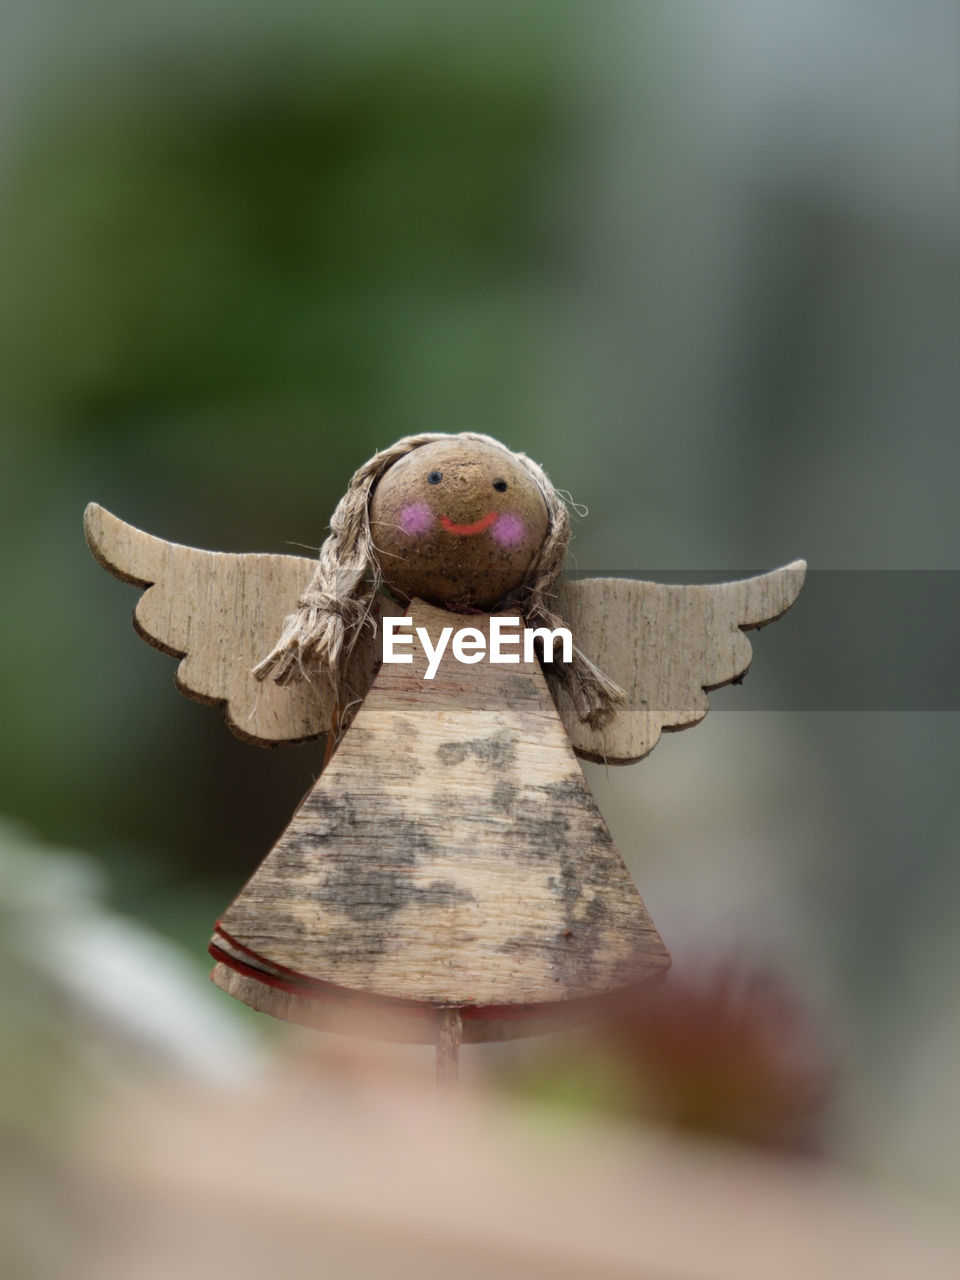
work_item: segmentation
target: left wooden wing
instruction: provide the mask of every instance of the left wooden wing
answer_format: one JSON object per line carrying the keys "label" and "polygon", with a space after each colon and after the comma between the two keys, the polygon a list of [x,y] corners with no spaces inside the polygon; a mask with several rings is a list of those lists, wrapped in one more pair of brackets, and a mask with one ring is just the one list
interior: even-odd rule
{"label": "left wooden wing", "polygon": [[711,585],[679,586],[617,578],[600,578],[563,582],[553,607],[569,627],[579,648],[627,692],[627,703],[600,732],[581,722],[568,696],[561,688],[557,694],[558,707],[574,749],[583,758],[615,764],[633,763],[653,751],[663,731],[681,730],[701,722],[709,708],[708,691],[739,679],[749,668],[753,650],[743,631],[760,627],[779,618],[794,602],[804,582],[806,563],[799,560],[773,572],[740,581]]}
{"label": "left wooden wing", "polygon": [[[150,535],[121,520],[93,502],[84,513],[85,536],[96,559],[119,579],[147,588],[133,613],[135,629],[150,644],[182,659],[176,673],[176,686],[190,698],[222,707],[229,729],[244,741],[265,746],[299,742],[324,735],[330,729],[337,699],[331,680],[322,673],[282,686],[253,678],[252,669],[270,649],[314,571],[315,561],[297,556],[271,554],[229,554],[186,547]],[[346,678],[352,696],[361,699],[369,687],[377,657],[377,639],[366,631],[357,643]]]}

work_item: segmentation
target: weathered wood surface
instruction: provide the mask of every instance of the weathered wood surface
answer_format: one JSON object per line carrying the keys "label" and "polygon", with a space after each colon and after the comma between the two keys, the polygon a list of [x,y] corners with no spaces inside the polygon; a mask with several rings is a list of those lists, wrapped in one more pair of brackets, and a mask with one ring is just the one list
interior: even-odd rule
{"label": "weathered wood surface", "polygon": [[[538,663],[461,665],[447,652],[433,681],[425,681],[426,658],[416,643],[411,665],[385,665],[327,768],[267,858],[219,923],[223,933],[255,967],[391,1001],[428,1002],[436,1006],[522,1006],[578,1000],[647,979],[665,970],[670,960],[603,821],[568,742]],[[488,634],[489,617],[453,615],[416,601],[407,612],[435,637],[442,626],[473,626]]]}
{"label": "weathered wood surface", "polygon": [[699,723],[710,709],[707,691],[739,679],[750,666],[753,650],[743,630],[758,628],[779,618],[794,602],[803,584],[806,566],[800,559],[780,569],[748,579],[721,584],[680,586],[617,578],[596,578],[561,583],[554,608],[571,628],[580,649],[625,690],[629,699],[603,731],[595,732],[580,721],[569,698],[561,691],[558,698],[559,711],[575,751],[583,758],[623,765],[643,758],[655,748],[662,731],[677,731]]}
{"label": "weathered wood surface", "polygon": [[[120,579],[147,588],[137,605],[133,622],[140,636],[162,651],[182,658],[175,676],[178,689],[192,699],[223,707],[228,727],[245,742],[269,746],[323,736],[330,726],[335,699],[331,683],[322,677],[281,687],[273,681],[256,681],[250,670],[271,649],[284,622],[312,575],[316,563],[308,558],[286,555],[218,553],[186,547],[150,535],[122,521],[93,502],[85,511],[84,526],[88,543],[97,561]],[[365,631],[348,674],[348,682],[357,698],[366,693],[379,652],[379,639]]]}

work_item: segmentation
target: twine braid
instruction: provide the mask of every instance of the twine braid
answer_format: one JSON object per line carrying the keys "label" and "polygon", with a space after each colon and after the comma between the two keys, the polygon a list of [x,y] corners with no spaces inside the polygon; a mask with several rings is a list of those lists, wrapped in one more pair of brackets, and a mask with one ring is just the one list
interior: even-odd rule
{"label": "twine braid", "polygon": [[[355,472],[330,521],[330,534],[322,545],[313,578],[299,600],[297,611],[286,618],[281,636],[272,650],[252,671],[258,681],[270,676],[281,686],[298,679],[310,679],[310,670],[326,672],[340,695],[350,655],[365,624],[374,627],[373,604],[382,580],[369,525],[369,503],[375,485],[392,464],[423,445],[452,438],[445,433],[423,433],[403,438],[385,450],[381,450]],[[560,576],[571,535],[566,505],[540,466],[523,454],[514,454],[493,437],[465,431],[457,438],[489,445],[511,454],[531,473],[543,496],[549,515],[549,531],[523,585],[512,597],[528,626],[556,629],[566,623],[547,606]],[[606,676],[574,645],[571,663],[546,663],[544,670],[551,683],[564,687],[582,721],[599,731],[627,698],[621,688]]]}

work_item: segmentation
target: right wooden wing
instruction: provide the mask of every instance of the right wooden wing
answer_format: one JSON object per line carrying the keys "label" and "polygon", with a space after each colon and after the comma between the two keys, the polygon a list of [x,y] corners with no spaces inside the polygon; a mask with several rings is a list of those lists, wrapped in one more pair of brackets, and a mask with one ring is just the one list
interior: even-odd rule
{"label": "right wooden wing", "polygon": [[671,585],[620,578],[595,578],[561,583],[554,607],[570,628],[580,649],[627,692],[627,700],[603,731],[595,731],[581,721],[563,688],[557,694],[558,707],[574,749],[581,757],[613,764],[628,764],[644,758],[656,746],[662,731],[675,731],[699,724],[709,709],[708,691],[742,678],[750,664],[753,650],[743,631],[760,627],[779,618],[794,602],[803,584],[806,564],[798,560],[780,569],[744,580],[708,585]]}
{"label": "right wooden wing", "polygon": [[[84,528],[89,547],[99,563],[120,579],[147,588],[136,607],[133,623],[140,636],[162,651],[181,658],[175,678],[181,692],[198,701],[222,706],[229,729],[243,741],[264,746],[300,742],[324,735],[330,729],[337,699],[331,680],[322,673],[281,686],[271,680],[257,681],[251,670],[272,647],[312,575],[316,562],[305,557],[271,554],[227,554],[186,547],[146,534],[92,502],[85,511]],[[365,630],[358,641],[348,668],[346,684],[351,698],[362,698],[370,686],[378,654],[378,637]]]}

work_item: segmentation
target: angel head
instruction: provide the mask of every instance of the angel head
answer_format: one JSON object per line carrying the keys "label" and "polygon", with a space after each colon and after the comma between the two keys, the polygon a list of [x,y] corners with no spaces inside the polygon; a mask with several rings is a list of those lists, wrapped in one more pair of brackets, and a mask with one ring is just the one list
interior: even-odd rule
{"label": "angel head", "polygon": [[410,451],[386,468],[374,487],[368,506],[372,556],[386,586],[402,600],[418,597],[438,606],[464,611],[497,609],[511,594],[535,583],[538,564],[562,554],[569,537],[565,507],[542,470],[528,459],[484,438],[457,436],[431,440]]}
{"label": "angel head", "polygon": [[[377,454],[355,472],[330,521],[331,533],[322,546],[315,574],[270,654],[254,670],[260,680],[270,675],[281,685],[321,669],[339,681],[360,630],[370,619],[376,593],[385,585],[401,602],[416,598],[456,612],[490,612],[505,608],[520,615],[529,626],[554,628],[564,623],[549,607],[571,537],[566,505],[541,467],[523,454],[512,452],[495,439],[472,432],[454,435],[424,434],[405,438]],[[572,662],[551,664],[550,675],[566,686],[583,720],[598,729],[611,717],[623,693],[575,647]]]}

